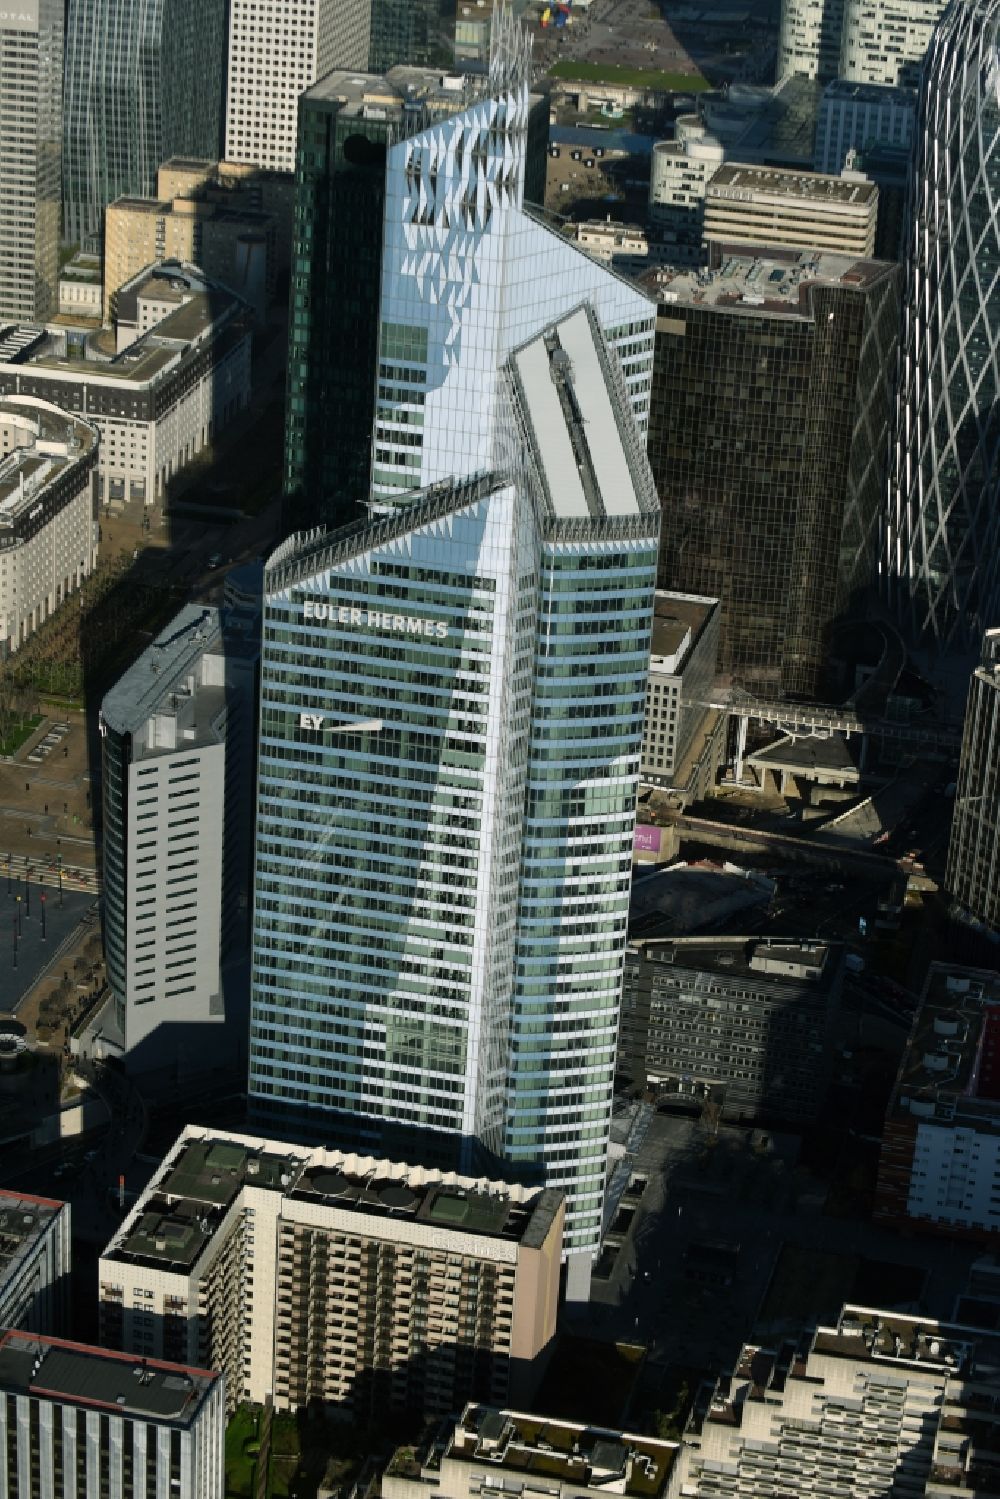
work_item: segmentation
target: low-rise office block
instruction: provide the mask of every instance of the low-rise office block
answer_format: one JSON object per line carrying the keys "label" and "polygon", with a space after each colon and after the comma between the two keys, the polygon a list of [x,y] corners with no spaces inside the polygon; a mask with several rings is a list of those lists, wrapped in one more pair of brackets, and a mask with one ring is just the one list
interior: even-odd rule
{"label": "low-rise office block", "polygon": [[705,186],[704,242],[737,246],[783,247],[810,252],[872,257],[875,251],[878,210],[878,187],[859,175],[839,177],[734,163],[722,165]]}
{"label": "low-rise office block", "polygon": [[681,1101],[712,1101],[724,1117],[739,1120],[763,1118],[798,1124],[815,1117],[822,1107],[828,1080],[831,1026],[838,1005],[843,979],[843,953],[840,944],[746,937],[693,937],[632,942],[626,950],[625,983],[619,1046],[619,1068],[629,1076]]}

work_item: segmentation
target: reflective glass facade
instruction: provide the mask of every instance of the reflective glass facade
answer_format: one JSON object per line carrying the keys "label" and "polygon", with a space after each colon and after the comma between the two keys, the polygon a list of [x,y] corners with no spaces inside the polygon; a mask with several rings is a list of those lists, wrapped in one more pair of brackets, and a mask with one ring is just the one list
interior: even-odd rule
{"label": "reflective glass facade", "polygon": [[[390,326],[382,371],[379,367],[379,303],[383,293],[383,235],[388,190],[400,212],[399,196],[408,190],[406,150],[395,150],[387,162],[388,148],[434,118],[465,118],[463,106],[484,89],[481,81],[467,81],[466,91],[440,90],[440,74],[427,73],[416,87],[412,74],[379,79],[336,72],[304,94],[300,102],[285,457],[285,488],[294,524],[340,524],[357,518],[367,500],[371,481],[377,391],[381,416],[378,450],[405,448],[412,460],[416,428],[423,426],[424,376],[398,352],[407,335],[394,342]],[[518,146],[508,189],[525,224],[524,200],[541,203],[544,192],[548,103],[525,93]],[[633,314],[644,317],[651,340],[650,310],[646,301],[571,248],[544,268],[554,276],[581,265],[586,276],[573,278],[558,305],[568,308],[593,285],[611,280]],[[419,285],[410,276],[394,300],[398,309],[385,321],[412,324],[420,297]],[[421,254],[433,253],[440,268],[446,243],[430,220],[423,225]],[[402,274],[407,246],[394,242],[387,277],[395,283]],[[494,283],[509,249],[497,239],[489,259]],[[394,465],[403,488],[420,482],[406,462]],[[497,351],[483,349],[481,357],[494,371]],[[551,250],[561,249],[560,236],[544,231]],[[529,308],[548,292],[535,286]],[[439,380],[444,377],[444,356],[438,353]],[[394,428],[408,428],[396,442]],[[405,91],[417,87],[408,104]]]}
{"label": "reflective glass facade", "polygon": [[250,1092],[257,1116],[280,1127],[298,1115],[310,1129],[392,1154],[424,1153],[472,1167],[482,1149],[571,1192],[566,1248],[594,1249],[602,1208],[655,565],[656,515],[566,529],[539,514],[521,484],[486,481],[430,498],[341,540],[290,546],[269,564],[263,656]]}
{"label": "reflective glass facade", "polygon": [[102,238],[104,208],[120,195],[155,196],[157,167],[172,155],[218,160],[223,140],[227,36],[225,0],[134,0],[69,0],[67,17],[63,131],[63,236],[70,242],[87,246]]}
{"label": "reflective glass facade", "polygon": [[371,0],[371,32],[369,66],[373,73],[383,72],[399,64],[414,66],[447,65],[452,57],[447,34],[454,31],[454,3],[450,0],[399,0]]}
{"label": "reflective glass facade", "polygon": [[[644,450],[655,308],[635,287],[598,265],[524,209],[524,183],[534,105],[528,96],[529,47],[518,27],[498,11],[490,77],[461,108],[401,122],[386,144],[369,519],[339,532],[292,537],[268,564],[263,645],[250,1097],[262,1127],[323,1132],[384,1153],[472,1165],[485,1154],[511,1172],[568,1190],[567,1253],[589,1257],[599,1243],[660,516]],[[339,104],[349,166],[369,150],[363,99]],[[313,415],[341,424],[343,413],[329,406]]]}
{"label": "reflective glass facade", "polygon": [[906,279],[899,382],[889,495],[886,570],[889,590],[914,633],[942,644],[974,645],[1000,615],[1000,311],[1000,0],[962,0],[950,7],[935,33],[922,79],[907,226]]}

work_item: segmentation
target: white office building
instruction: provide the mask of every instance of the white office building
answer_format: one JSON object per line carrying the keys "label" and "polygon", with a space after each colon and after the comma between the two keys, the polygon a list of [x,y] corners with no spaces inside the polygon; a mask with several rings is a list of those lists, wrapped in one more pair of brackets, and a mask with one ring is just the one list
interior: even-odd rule
{"label": "white office building", "polygon": [[225,1499],[225,1381],[220,1374],[111,1352],[32,1333],[9,1331],[0,1334],[0,1492],[4,1499],[39,1499],[72,1494],[77,1499],[135,1499],[169,1495],[171,1499]]}
{"label": "white office building", "polygon": [[843,26],[839,75],[846,80],[869,84],[916,88],[919,81],[920,69],[929,47],[934,30],[946,7],[947,0],[843,0]]}
{"label": "white office building", "polygon": [[117,1025],[129,1070],[144,1071],[174,1064],[187,1074],[215,1058],[226,1042],[236,1049],[235,975],[230,975],[228,996],[223,971],[225,956],[246,943],[249,861],[248,821],[252,799],[254,680],[259,646],[256,615],[187,604],[104,698],[101,715],[104,815],[105,954]]}
{"label": "white office building", "polygon": [[649,198],[649,217],[668,241],[664,246],[674,264],[701,264],[703,257],[702,237],[706,186],[725,160],[725,148],[696,115],[686,115],[676,120],[674,140],[658,142],[654,145],[651,158]]}
{"label": "white office building", "polygon": [[947,0],[782,0],[777,75],[779,82],[793,73],[829,82],[837,78],[864,83],[915,87],[936,25],[946,7]]}
{"label": "white office building", "polygon": [[641,760],[641,778],[644,783],[669,786],[691,748],[692,740],[706,717],[708,700],[714,680],[718,657],[720,614],[718,599],[657,589],[654,606],[649,684]]}
{"label": "white office building", "polygon": [[172,479],[248,405],[250,399],[252,330],[249,309],[239,297],[205,278],[193,267],[167,262],[144,271],[115,294],[119,349],[110,359],[102,347],[79,335],[36,327],[12,329],[0,343],[0,396],[19,395],[42,399],[86,418],[100,433],[97,467],[98,499],[107,506],[138,499],[150,506],[165,501]]}
{"label": "white office building", "polygon": [[97,426],[48,402],[24,396],[0,397],[0,660],[14,652],[76,591],[93,570],[97,559],[96,490],[100,443]]}
{"label": "white office building", "polygon": [[64,0],[14,0],[0,8],[0,319],[27,321],[53,316],[57,310],[61,197],[61,152],[64,22]]}
{"label": "white office building", "polygon": [[68,1203],[3,1189],[0,1193],[0,1327],[52,1334],[63,1331],[69,1307],[69,1280],[71,1268],[71,1209]]}
{"label": "white office building", "polygon": [[878,186],[859,174],[833,177],[730,162],[720,167],[706,186],[704,236],[706,243],[744,247],[777,247],[866,258],[874,257],[878,208]]}
{"label": "white office building", "polygon": [[335,68],[366,70],[368,63],[372,0],[230,0],[228,94],[226,117],[226,160],[291,173],[295,167],[298,97],[321,78]]}

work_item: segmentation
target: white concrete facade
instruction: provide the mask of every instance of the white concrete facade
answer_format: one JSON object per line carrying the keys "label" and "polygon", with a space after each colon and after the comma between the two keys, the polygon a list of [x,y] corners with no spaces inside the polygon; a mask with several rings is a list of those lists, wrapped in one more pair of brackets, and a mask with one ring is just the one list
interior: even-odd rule
{"label": "white concrete facade", "polygon": [[[477,1322],[476,1346],[497,1356],[497,1388],[525,1372],[554,1336],[564,1207],[558,1193],[502,1184],[345,1152],[285,1145],[254,1137],[187,1126],[101,1258],[99,1268],[102,1338],[140,1356],[163,1356],[165,1339],[174,1338],[175,1358],[208,1359],[226,1371],[231,1402],[273,1400],[278,1408],[297,1408],[301,1360],[320,1359],[325,1367],[309,1395],[328,1405],[348,1406],[372,1359],[363,1334],[380,1319],[393,1324],[385,1352],[401,1372],[418,1342],[426,1350],[458,1343],[471,1314]],[[448,1206],[485,1203],[495,1221],[478,1229],[433,1207],[440,1196]],[[315,1335],[301,1325],[311,1301],[316,1319]],[[377,1279],[370,1274],[373,1260],[385,1261]]]}
{"label": "white concrete facade", "polygon": [[655,143],[652,153],[649,196],[649,217],[670,239],[674,263],[700,263],[703,257],[702,238],[706,186],[725,159],[725,149],[697,116],[682,116],[675,124],[675,140]]}
{"label": "white concrete facade", "polygon": [[824,91],[817,120],[814,163],[819,173],[835,175],[843,171],[851,151],[863,153],[874,146],[888,146],[909,149],[912,143],[916,121],[916,95],[913,91],[896,87],[852,82],[841,79],[831,82]]}
{"label": "white concrete facade", "polygon": [[372,0],[233,0],[230,7],[228,96],[226,118],[226,159],[288,173],[294,170],[297,128],[297,103],[299,95],[334,68],[367,69]]}
{"label": "white concrete facade", "polygon": [[240,828],[249,806],[256,628],[248,623],[246,639],[232,628],[224,635],[220,611],[190,604],[175,618],[104,699],[101,712],[105,793],[105,944],[109,978],[128,1060],[142,1071],[175,1054],[191,1069],[212,1043],[205,1027],[221,1026],[226,1018],[221,972],[224,954],[232,935],[239,889],[226,887],[237,866]]}
{"label": "white concrete facade", "polygon": [[95,482],[100,443],[96,425],[63,411],[51,403],[18,396],[0,397],[0,658],[14,652],[77,590],[96,565]]}
{"label": "white concrete facade", "polygon": [[167,314],[157,322],[155,302],[142,302],[115,359],[70,358],[64,336],[52,335],[35,355],[23,363],[0,364],[0,395],[30,393],[85,416],[100,432],[98,463],[99,498],[105,504],[141,498],[148,506],[163,500],[169,483],[250,401],[252,329],[239,319],[243,304],[228,294],[218,296],[216,316],[198,317],[198,307],[209,309],[205,287],[162,302],[159,309]]}

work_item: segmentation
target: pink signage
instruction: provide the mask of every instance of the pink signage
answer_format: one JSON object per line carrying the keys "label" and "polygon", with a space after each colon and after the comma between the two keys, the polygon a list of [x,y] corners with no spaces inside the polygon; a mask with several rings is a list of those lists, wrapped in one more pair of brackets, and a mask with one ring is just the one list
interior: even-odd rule
{"label": "pink signage", "polygon": [[645,852],[659,853],[660,847],[661,830],[658,826],[644,825],[636,825],[634,840],[634,851],[638,853]]}

